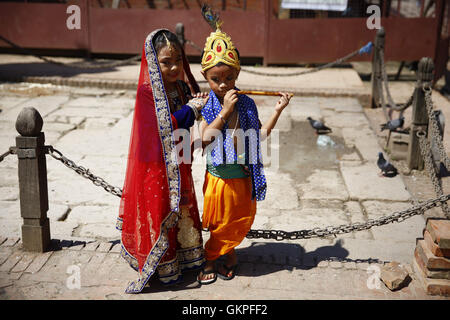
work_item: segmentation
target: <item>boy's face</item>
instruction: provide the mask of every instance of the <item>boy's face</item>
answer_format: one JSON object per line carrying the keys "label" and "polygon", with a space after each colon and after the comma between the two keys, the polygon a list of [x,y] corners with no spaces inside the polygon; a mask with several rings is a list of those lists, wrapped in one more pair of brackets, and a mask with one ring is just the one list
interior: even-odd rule
{"label": "boy's face", "polygon": [[207,72],[201,71],[201,72],[211,88],[218,98],[223,98],[228,90],[234,89],[236,80],[238,79],[239,71],[232,67],[224,64],[219,66],[215,66],[205,71]]}

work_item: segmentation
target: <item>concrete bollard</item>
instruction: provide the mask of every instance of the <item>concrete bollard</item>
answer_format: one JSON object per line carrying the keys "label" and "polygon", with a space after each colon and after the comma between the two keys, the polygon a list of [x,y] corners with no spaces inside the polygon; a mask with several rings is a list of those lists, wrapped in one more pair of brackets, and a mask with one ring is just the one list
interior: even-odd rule
{"label": "concrete bollard", "polygon": [[420,150],[419,139],[416,134],[418,130],[423,130],[428,134],[428,124],[429,120],[425,102],[425,94],[422,87],[425,82],[430,84],[433,79],[434,64],[432,58],[423,58],[419,61],[417,76],[417,84],[414,93],[412,108],[413,108],[412,115],[412,120],[409,141],[407,163],[410,170],[413,169],[423,170],[424,166],[424,162]]}
{"label": "concrete bollard", "polygon": [[381,103],[380,90],[382,90],[382,76],[380,54],[380,50],[384,52],[385,44],[385,31],[383,27],[377,31],[376,36],[374,42],[374,52],[372,62],[371,87],[372,89],[371,108],[376,108],[381,107]]}
{"label": "concrete bollard", "polygon": [[41,252],[45,252],[50,244],[50,231],[49,220],[47,216],[48,206],[48,193],[45,149],[44,145],[45,139],[44,133],[41,131],[43,124],[42,118],[38,111],[34,108],[24,108],[18,116],[16,123],[16,129],[20,135],[16,137],[16,142],[18,161],[18,169],[20,196],[20,203],[21,217],[23,218],[22,233],[22,238],[23,248],[28,251]]}

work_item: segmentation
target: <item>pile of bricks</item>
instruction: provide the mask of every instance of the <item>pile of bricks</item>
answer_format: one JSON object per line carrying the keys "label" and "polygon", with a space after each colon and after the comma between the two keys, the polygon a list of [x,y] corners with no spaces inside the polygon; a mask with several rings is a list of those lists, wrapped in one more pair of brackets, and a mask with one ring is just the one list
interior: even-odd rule
{"label": "pile of bricks", "polygon": [[450,296],[450,220],[429,218],[423,233],[423,239],[418,239],[415,251],[414,266],[417,277],[423,285],[426,292],[430,295]]}

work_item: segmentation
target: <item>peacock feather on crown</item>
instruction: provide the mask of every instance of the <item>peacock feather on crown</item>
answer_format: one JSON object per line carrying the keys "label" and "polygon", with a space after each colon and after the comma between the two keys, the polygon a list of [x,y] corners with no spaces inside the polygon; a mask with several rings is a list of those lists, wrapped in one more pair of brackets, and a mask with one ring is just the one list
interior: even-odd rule
{"label": "peacock feather on crown", "polygon": [[214,31],[210,35],[206,40],[201,63],[202,69],[204,72],[221,62],[225,64],[240,70],[240,63],[237,51],[232,42],[230,37],[220,29],[223,23],[220,19],[219,14],[215,12],[207,5],[203,3],[202,10],[202,15],[204,18]]}

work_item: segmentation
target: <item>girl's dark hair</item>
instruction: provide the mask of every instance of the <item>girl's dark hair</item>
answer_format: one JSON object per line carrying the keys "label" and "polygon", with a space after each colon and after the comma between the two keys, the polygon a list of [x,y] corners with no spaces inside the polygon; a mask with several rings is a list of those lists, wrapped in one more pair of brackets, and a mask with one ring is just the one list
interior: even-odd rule
{"label": "girl's dark hair", "polygon": [[153,39],[153,45],[157,53],[159,53],[160,49],[161,49],[167,45],[166,40],[166,38],[172,44],[176,46],[180,49],[182,47],[176,35],[169,31],[163,30],[159,32],[158,32]]}

